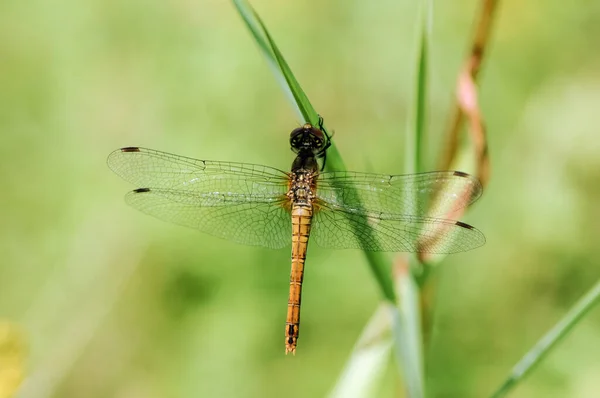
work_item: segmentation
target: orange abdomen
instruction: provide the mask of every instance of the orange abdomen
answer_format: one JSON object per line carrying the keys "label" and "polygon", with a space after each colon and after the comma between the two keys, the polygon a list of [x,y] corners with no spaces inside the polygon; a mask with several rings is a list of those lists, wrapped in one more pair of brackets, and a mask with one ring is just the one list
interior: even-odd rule
{"label": "orange abdomen", "polygon": [[307,204],[294,204],[292,207],[292,260],[288,306],[285,335],[286,353],[290,352],[295,353],[299,331],[300,316],[301,296],[304,267],[311,224],[313,211],[311,206]]}

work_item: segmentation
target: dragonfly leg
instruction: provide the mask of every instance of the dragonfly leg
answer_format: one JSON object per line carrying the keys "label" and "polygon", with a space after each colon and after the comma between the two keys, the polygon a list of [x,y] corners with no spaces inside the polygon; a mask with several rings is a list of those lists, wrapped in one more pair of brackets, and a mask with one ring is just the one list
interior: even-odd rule
{"label": "dragonfly leg", "polygon": [[329,134],[324,127],[324,121],[323,117],[319,114],[318,127],[324,134],[326,138],[326,142],[324,146],[319,152],[316,157],[323,159],[323,162],[320,170],[322,171],[325,170],[327,149],[331,146],[331,138],[334,134],[330,135]]}
{"label": "dragonfly leg", "polygon": [[326,161],[326,157],[327,153],[325,152],[322,157],[323,161],[322,160],[322,165],[320,171],[323,171],[325,169]]}

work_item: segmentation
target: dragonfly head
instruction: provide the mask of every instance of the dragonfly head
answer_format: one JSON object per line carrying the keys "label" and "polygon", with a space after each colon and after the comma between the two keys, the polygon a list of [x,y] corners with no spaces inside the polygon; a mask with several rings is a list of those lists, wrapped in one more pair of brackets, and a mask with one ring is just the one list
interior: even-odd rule
{"label": "dragonfly head", "polygon": [[319,129],[308,123],[293,130],[290,135],[290,142],[292,150],[296,153],[303,152],[311,152],[317,155],[323,153],[329,145],[329,138]]}

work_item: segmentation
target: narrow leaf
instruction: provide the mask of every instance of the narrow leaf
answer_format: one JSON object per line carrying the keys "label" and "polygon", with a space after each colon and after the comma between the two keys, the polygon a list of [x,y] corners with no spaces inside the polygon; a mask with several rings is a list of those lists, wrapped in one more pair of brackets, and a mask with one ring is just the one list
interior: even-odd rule
{"label": "narrow leaf", "polygon": [[571,309],[560,322],[559,322],[537,342],[537,343],[513,368],[509,376],[491,397],[494,398],[499,398],[504,396],[521,381],[530,372],[536,367],[539,363],[558,343],[564,339],[571,330],[600,300],[600,280],[571,308]]}
{"label": "narrow leaf", "polygon": [[408,127],[406,136],[407,138],[406,152],[407,168],[407,173],[423,172],[422,150],[424,137],[426,130],[427,87],[428,53],[429,28],[428,23],[429,3],[425,0],[422,12],[423,15],[419,38],[418,54],[417,77],[414,118]]}
{"label": "narrow leaf", "polygon": [[392,345],[391,334],[391,312],[389,303],[382,303],[366,325],[345,367],[329,397],[334,398],[367,398],[375,396],[375,390],[382,377],[382,371],[388,360]]}
{"label": "narrow leaf", "polygon": [[395,343],[395,354],[401,369],[407,391],[410,398],[421,398],[425,397],[424,388],[424,381],[421,333],[421,315],[419,301],[419,290],[409,270],[408,261],[399,261],[396,265],[396,283],[399,303],[398,308],[394,307],[391,309],[392,327]]}
{"label": "narrow leaf", "polygon": [[[393,332],[394,330],[396,357],[403,375],[409,398],[421,398],[425,396],[424,381],[424,374],[421,321],[420,293],[419,288],[410,269],[422,270],[422,266],[415,255],[409,257],[398,257],[395,267],[396,278],[396,289],[399,301],[399,308],[394,313]],[[422,0],[420,9],[421,15],[419,29],[417,52],[417,66],[414,107],[414,117],[409,120],[406,135],[406,146],[405,150],[406,164],[406,171],[410,173],[423,172],[422,149],[426,126],[428,49],[429,45],[429,22],[430,4],[429,0]],[[405,198],[416,202],[417,198]]]}

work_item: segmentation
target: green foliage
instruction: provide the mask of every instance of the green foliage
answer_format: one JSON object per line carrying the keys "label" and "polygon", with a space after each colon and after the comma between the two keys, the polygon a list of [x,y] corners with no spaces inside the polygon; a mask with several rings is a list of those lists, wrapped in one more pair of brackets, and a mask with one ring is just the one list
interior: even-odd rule
{"label": "green foliage", "polygon": [[[114,176],[104,164],[107,153],[121,146],[140,145],[198,158],[250,162],[288,169],[291,161],[286,136],[297,122],[230,2],[67,1],[52,3],[0,1],[0,210],[0,315],[18,325],[28,348],[24,397],[47,395],[62,397],[152,396],[289,397],[322,396],[331,391],[364,326],[381,300],[382,290],[359,252],[310,249],[303,299],[303,330],[295,358],[283,356],[283,331],[289,275],[289,252],[244,247],[144,217],[126,206],[121,196],[131,187]],[[484,231],[489,242],[479,250],[446,258],[433,272],[438,281],[434,317],[435,324],[425,356],[427,396],[478,397],[489,395],[514,365],[566,312],[598,276],[599,161],[598,152],[600,57],[597,46],[600,6],[536,0],[524,3],[503,3],[481,78],[480,102],[486,117],[494,172],[490,186],[465,220]],[[415,116],[415,38],[421,14],[416,2],[288,2],[274,6],[270,0],[253,1],[311,100],[336,130],[335,141],[349,169],[389,173],[407,172],[406,148],[398,124]],[[421,166],[430,171],[442,146],[458,70],[465,54],[475,2],[436,2],[428,53],[427,141],[422,143]],[[594,310],[585,317],[569,323],[573,331],[512,391],[517,398],[596,397],[600,319]],[[384,368],[368,397],[399,397],[406,391],[388,357],[392,336],[388,329],[367,353]]]}

